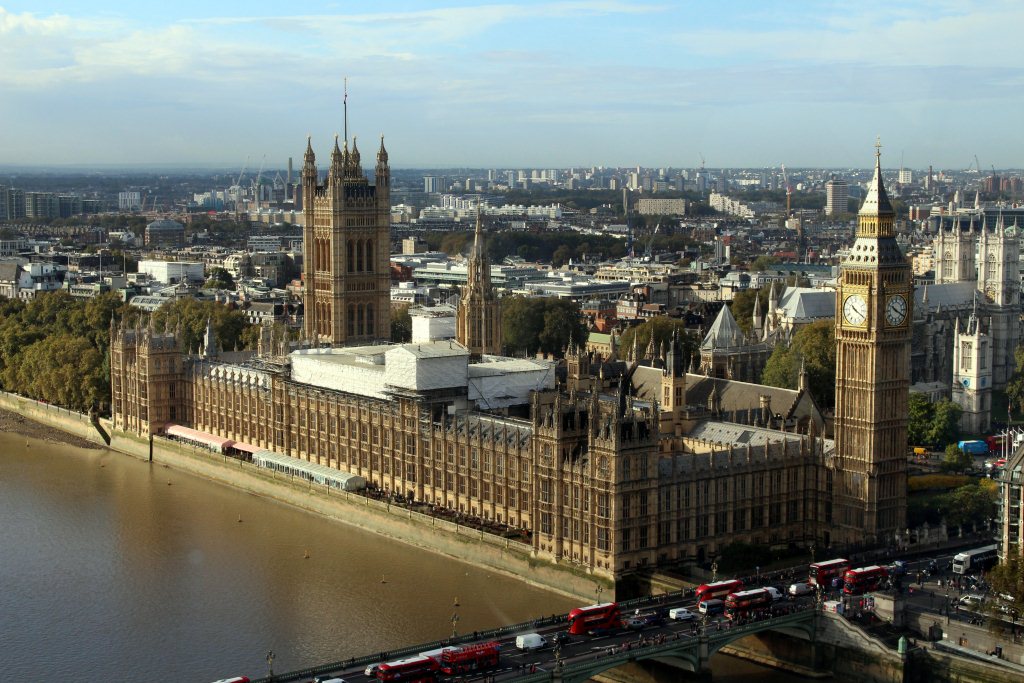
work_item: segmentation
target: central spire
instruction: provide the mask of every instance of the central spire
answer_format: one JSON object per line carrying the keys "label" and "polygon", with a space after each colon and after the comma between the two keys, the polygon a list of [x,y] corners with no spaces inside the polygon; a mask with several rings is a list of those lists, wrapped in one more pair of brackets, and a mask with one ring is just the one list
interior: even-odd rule
{"label": "central spire", "polygon": [[876,141],[876,162],[873,177],[864,202],[859,212],[860,216],[894,216],[895,214],[884,186],[880,164],[880,141]]}

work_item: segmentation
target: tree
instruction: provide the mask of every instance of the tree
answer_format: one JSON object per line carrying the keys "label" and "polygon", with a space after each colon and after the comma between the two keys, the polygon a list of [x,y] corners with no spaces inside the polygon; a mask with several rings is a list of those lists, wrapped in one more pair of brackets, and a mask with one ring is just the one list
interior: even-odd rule
{"label": "tree", "polygon": [[211,270],[210,275],[204,285],[205,288],[214,289],[235,290],[236,286],[234,279],[230,272],[220,266]]}
{"label": "tree", "polygon": [[1002,563],[991,570],[987,577],[993,593],[997,595],[1009,595],[1016,606],[1024,605],[1024,558],[1019,547],[1014,546]]}
{"label": "tree", "polygon": [[1015,364],[1015,371],[1009,381],[1006,389],[1006,393],[1011,403],[1010,413],[1013,411],[1013,406],[1015,406],[1018,413],[1024,412],[1024,345],[1018,345],[1014,352]]}
{"label": "tree", "polygon": [[962,412],[962,408],[947,399],[942,399],[934,404],[934,414],[930,428],[927,434],[926,440],[934,448],[940,448],[948,444],[955,444],[959,435],[959,423]]}
{"label": "tree", "polygon": [[391,310],[391,320],[390,327],[391,341],[398,343],[406,343],[411,341],[412,335],[412,322],[408,304],[393,306]]}
{"label": "tree", "polygon": [[515,354],[535,355],[538,351],[562,357],[571,339],[582,345],[586,342],[588,332],[576,303],[552,297],[530,298],[516,296],[502,299],[502,318],[504,345],[509,352]]}
{"label": "tree", "polygon": [[822,320],[804,326],[794,335],[792,343],[788,346],[781,344],[777,346],[768,360],[762,375],[762,382],[767,385],[793,389],[797,388],[802,363],[807,373],[810,393],[823,408],[833,407],[835,400],[835,370],[836,366],[834,324],[832,320]]}
{"label": "tree", "polygon": [[768,270],[779,262],[779,259],[773,256],[762,254],[753,260],[750,265],[750,271],[760,272]]}
{"label": "tree", "polygon": [[973,459],[971,455],[961,450],[956,443],[951,443],[946,446],[943,460],[940,467],[945,471],[952,472],[960,472],[970,468],[973,463]]}
{"label": "tree", "polygon": [[731,307],[731,313],[743,331],[749,333],[752,328],[752,323],[753,311],[755,300],[759,302],[760,311],[763,318],[767,310],[768,304],[767,292],[760,289],[748,289],[735,293]]}
{"label": "tree", "polygon": [[674,332],[678,334],[680,340],[682,355],[686,366],[684,370],[688,371],[690,360],[697,351],[698,341],[687,329],[683,320],[675,319],[662,316],[649,319],[638,326],[628,329],[621,337],[619,341],[619,358],[624,357],[635,345],[641,355],[645,353],[653,336],[656,355],[660,354],[662,348],[668,348]]}
{"label": "tree", "polygon": [[247,336],[243,342],[243,332],[250,327],[243,314],[221,303],[212,301],[200,301],[193,298],[182,298],[165,303],[152,316],[154,326],[157,331],[170,331],[178,334],[178,340],[186,351],[193,352],[200,350],[208,321],[212,326],[216,340],[220,349],[230,351],[243,347],[245,343],[252,343],[253,337]]}
{"label": "tree", "polygon": [[909,397],[908,412],[908,447],[930,445],[929,435],[934,415],[934,404],[923,394],[916,392],[912,392]]}

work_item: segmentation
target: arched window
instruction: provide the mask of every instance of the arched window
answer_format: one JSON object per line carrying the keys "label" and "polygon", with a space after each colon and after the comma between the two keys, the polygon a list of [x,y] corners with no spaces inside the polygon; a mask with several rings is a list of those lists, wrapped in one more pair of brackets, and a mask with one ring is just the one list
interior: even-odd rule
{"label": "arched window", "polygon": [[356,309],[357,311],[357,334],[361,336],[365,334],[364,304],[358,304]]}
{"label": "arched window", "polygon": [[371,239],[366,241],[366,270],[369,272],[374,272],[375,268],[374,269],[375,262],[373,248],[373,240]]}
{"label": "arched window", "polygon": [[347,272],[354,272],[354,244],[353,240],[348,240],[347,245]]}
{"label": "arched window", "polygon": [[347,317],[347,335],[351,337],[351,336],[355,336],[355,306],[351,304],[348,306]]}
{"label": "arched window", "polygon": [[358,240],[356,247],[356,272],[362,272],[364,268],[363,251],[363,245],[362,240]]}
{"label": "arched window", "polygon": [[366,334],[371,335],[375,335],[375,325],[374,308],[372,304],[366,304]]}

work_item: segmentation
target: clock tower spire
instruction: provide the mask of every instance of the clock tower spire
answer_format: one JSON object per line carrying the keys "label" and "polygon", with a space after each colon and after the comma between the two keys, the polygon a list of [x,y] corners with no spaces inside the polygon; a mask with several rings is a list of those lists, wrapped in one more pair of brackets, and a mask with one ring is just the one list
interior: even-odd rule
{"label": "clock tower spire", "polygon": [[895,239],[895,213],[884,186],[880,164],[880,144],[876,143],[876,161],[872,180],[858,216],[856,240],[842,266],[837,294],[836,338],[837,350],[835,434],[835,457],[832,462],[834,540],[844,546],[890,544],[906,526],[906,461],[912,303],[912,271]]}

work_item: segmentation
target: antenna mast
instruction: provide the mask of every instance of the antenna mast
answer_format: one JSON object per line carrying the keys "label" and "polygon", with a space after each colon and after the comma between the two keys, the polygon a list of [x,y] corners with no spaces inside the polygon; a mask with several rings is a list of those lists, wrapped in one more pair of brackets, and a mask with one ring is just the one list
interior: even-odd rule
{"label": "antenna mast", "polygon": [[347,146],[347,77],[345,77],[344,80],[343,111],[344,113],[344,126],[343,130],[344,134],[344,140]]}

